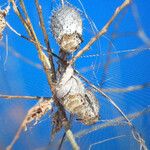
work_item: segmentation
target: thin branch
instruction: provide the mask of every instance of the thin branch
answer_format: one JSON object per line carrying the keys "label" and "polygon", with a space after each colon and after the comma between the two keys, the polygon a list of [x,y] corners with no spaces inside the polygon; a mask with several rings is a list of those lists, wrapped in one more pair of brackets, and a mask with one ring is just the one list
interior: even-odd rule
{"label": "thin branch", "polygon": [[66,136],[66,132],[65,132],[62,137],[60,143],[58,147],[58,150],[61,150],[62,146]]}
{"label": "thin branch", "polygon": [[8,100],[16,99],[20,99],[33,100],[47,100],[52,99],[50,97],[46,97],[34,96],[21,96],[15,95],[17,96],[13,95],[4,95],[0,94],[0,98],[5,99],[10,99]]}
{"label": "thin branch", "polygon": [[26,10],[25,3],[24,5],[24,0],[19,0],[20,5],[22,9],[27,20],[29,19],[28,14]]}
{"label": "thin branch", "polygon": [[91,150],[92,147],[98,144],[100,144],[113,140],[118,139],[126,136],[124,135],[119,135],[121,136],[117,136],[105,139],[101,141],[94,143],[90,145],[88,150]]}
{"label": "thin branch", "polygon": [[[124,118],[122,117],[118,117],[110,120],[108,120],[104,123],[102,123],[97,125],[93,125],[91,128],[80,131],[78,133],[74,134],[75,138],[80,138],[86,135],[96,131],[99,130],[109,127],[123,125],[127,125],[125,121],[124,123]],[[150,113],[150,107],[147,108],[141,111],[131,114],[127,115],[127,117],[131,120],[133,120],[144,115],[148,113]]]}
{"label": "thin branch", "polygon": [[31,39],[23,35],[22,35],[19,33],[13,28],[11,26],[7,21],[6,23],[7,27],[13,32],[20,37],[25,39],[30,42],[34,43],[35,42]]}
{"label": "thin branch", "polygon": [[110,19],[98,34],[91,39],[84,48],[79,51],[70,61],[69,64],[71,65],[84,53],[89,50],[89,49],[94,42],[99,39],[102,35],[106,33],[109,27],[112,23],[114,20],[122,10],[130,4],[131,0],[125,0],[115,11],[113,15]]}
{"label": "thin branch", "polygon": [[[66,132],[65,132],[62,137],[60,141],[60,143],[58,147],[58,150],[62,150],[61,149],[66,137]],[[70,128],[72,126],[73,116],[74,115],[70,114],[69,122],[70,124]]]}
{"label": "thin branch", "polygon": [[71,130],[67,130],[66,133],[66,135],[72,146],[74,150],[79,150],[80,149],[75,140],[73,133],[72,134]]}
{"label": "thin branch", "polygon": [[55,80],[56,80],[55,67],[54,66],[52,54],[52,50],[51,50],[49,41],[48,38],[49,40],[48,36],[44,23],[44,21],[42,13],[42,9],[41,4],[40,6],[38,0],[35,0],[35,2],[38,13],[40,21],[41,28],[44,36],[44,40],[46,44],[47,48],[47,51],[49,55],[49,60],[51,65],[52,73],[52,79]]}

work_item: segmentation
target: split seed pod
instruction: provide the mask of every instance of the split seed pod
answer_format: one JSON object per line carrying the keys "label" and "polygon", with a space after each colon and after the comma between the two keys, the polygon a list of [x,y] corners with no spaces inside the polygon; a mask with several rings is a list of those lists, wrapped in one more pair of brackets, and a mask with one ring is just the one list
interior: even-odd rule
{"label": "split seed pod", "polygon": [[53,35],[63,51],[67,53],[71,53],[78,49],[78,48],[82,41],[82,20],[80,14],[73,8],[66,5],[62,7],[61,8],[54,12],[51,18],[51,28]]}
{"label": "split seed pod", "polygon": [[78,77],[75,75],[74,74],[73,69],[70,65],[68,68],[67,66],[65,73],[63,74],[61,79],[56,87],[56,95],[61,101],[61,102],[65,109],[71,113],[76,115],[80,121],[86,125],[90,125],[96,123],[99,119],[99,105],[98,101],[92,92],[86,89],[85,88],[79,77]]}

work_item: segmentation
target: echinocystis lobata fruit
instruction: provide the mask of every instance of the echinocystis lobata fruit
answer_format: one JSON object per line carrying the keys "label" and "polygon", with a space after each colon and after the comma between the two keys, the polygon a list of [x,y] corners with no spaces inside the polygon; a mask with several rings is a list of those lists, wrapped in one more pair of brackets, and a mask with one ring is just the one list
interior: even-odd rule
{"label": "echinocystis lobata fruit", "polygon": [[0,40],[1,40],[3,36],[2,33],[6,26],[5,16],[6,16],[10,8],[11,7],[7,6],[6,9],[2,10],[0,8]]}
{"label": "echinocystis lobata fruit", "polygon": [[73,8],[66,5],[64,5],[64,6],[54,12],[51,18],[51,28],[53,35],[63,51],[67,53],[71,53],[78,49],[82,41],[82,20],[80,14]]}
{"label": "echinocystis lobata fruit", "polygon": [[65,71],[58,83],[55,90],[57,98],[59,98],[62,104],[66,110],[73,114],[77,116],[80,121],[86,125],[90,125],[96,123],[99,119],[99,105],[98,101],[92,92],[86,89],[78,76],[74,74],[73,68],[70,66],[68,66]]}

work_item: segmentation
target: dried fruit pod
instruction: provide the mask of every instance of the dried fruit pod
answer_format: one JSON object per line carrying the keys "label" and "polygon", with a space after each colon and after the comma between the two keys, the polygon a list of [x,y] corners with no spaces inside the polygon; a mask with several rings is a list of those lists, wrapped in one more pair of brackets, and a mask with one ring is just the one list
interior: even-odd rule
{"label": "dried fruit pod", "polygon": [[53,35],[63,51],[67,53],[71,53],[75,51],[78,48],[82,41],[82,20],[79,13],[73,8],[66,5],[64,5],[64,6],[54,12],[51,18],[51,28]]}
{"label": "dried fruit pod", "polygon": [[79,119],[82,122],[86,125],[90,125],[93,124],[99,120],[99,105],[98,101],[92,92],[86,89],[85,88],[79,77],[78,78],[75,74],[74,76],[73,68],[70,66],[68,67],[67,67],[65,72],[57,85],[56,92],[56,96],[60,99],[62,104],[65,108],[65,109],[71,113],[76,115]]}
{"label": "dried fruit pod", "polygon": [[79,93],[75,95],[73,95],[69,94],[64,97],[63,105],[64,105],[67,110],[73,114],[77,115],[78,119],[79,120],[86,125],[90,125],[96,123],[99,119],[99,105],[98,101],[92,92],[88,90],[86,90],[84,95],[82,95]]}
{"label": "dried fruit pod", "polygon": [[85,93],[85,89],[83,84],[80,79],[80,78],[75,75],[74,76],[74,71],[72,67],[73,66],[68,66],[65,71],[62,75],[58,81],[58,84],[56,86],[56,90],[55,90],[57,98],[61,99],[62,98],[66,96],[67,95],[69,94],[67,93],[74,95],[72,94],[76,94],[78,93],[83,94]]}
{"label": "dried fruit pod", "polygon": [[4,16],[2,12],[0,10],[0,39],[2,39],[2,33],[6,26],[6,24]]}
{"label": "dried fruit pod", "polygon": [[0,40],[1,40],[3,36],[2,33],[6,26],[5,16],[6,16],[9,11],[10,7],[11,6],[7,6],[6,9],[2,10],[0,10]]}

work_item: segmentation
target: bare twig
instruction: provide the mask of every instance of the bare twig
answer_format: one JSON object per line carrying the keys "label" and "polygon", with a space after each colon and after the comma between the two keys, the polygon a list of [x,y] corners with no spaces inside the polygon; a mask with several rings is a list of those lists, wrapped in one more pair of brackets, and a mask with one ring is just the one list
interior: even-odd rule
{"label": "bare twig", "polygon": [[71,130],[67,130],[66,133],[66,135],[68,139],[71,143],[74,150],[79,150],[80,149],[75,140],[74,137],[73,132],[72,134]]}
{"label": "bare twig", "polygon": [[55,80],[56,80],[55,67],[54,66],[52,54],[52,49],[51,51],[50,44],[48,38],[48,33],[47,35],[46,29],[44,23],[44,21],[42,13],[42,9],[41,4],[40,6],[38,0],[35,0],[35,2],[37,9],[40,21],[41,28],[44,36],[44,40],[46,44],[47,48],[47,51],[49,55],[49,60],[51,65],[52,73],[52,79]]}
{"label": "bare twig", "polygon": [[15,95],[17,96],[11,95],[4,95],[0,94],[0,98],[12,100],[10,99],[20,99],[33,100],[47,100],[52,99],[50,97],[46,97],[34,96],[21,96]]}
{"label": "bare twig", "polygon": [[[54,79],[53,81],[52,76],[54,73],[52,69],[51,62],[49,62],[49,69],[47,64],[48,62],[49,61],[45,62],[46,60],[45,61],[46,56],[42,51],[40,43],[38,40],[38,39],[32,25],[29,17],[26,10],[23,0],[20,0],[20,4],[24,13],[25,13],[26,18],[26,22],[27,26],[25,26],[28,32],[29,29],[29,33],[31,34],[29,34],[32,40],[33,39],[35,41],[35,45],[37,49],[39,56],[40,59],[43,64],[43,66],[47,76],[49,84],[52,90],[54,87],[53,87],[54,85]],[[14,0],[10,0],[13,1],[15,4]]]}
{"label": "bare twig", "polygon": [[91,150],[92,147],[98,144],[100,144],[113,140],[118,139],[126,136],[124,135],[119,135],[121,136],[117,136],[105,139],[101,141],[94,143],[89,146],[89,150]]}
{"label": "bare twig", "polygon": [[114,20],[123,9],[130,4],[131,0],[125,0],[115,11],[113,15],[110,19],[98,34],[91,39],[84,48],[79,51],[70,61],[69,64],[71,65],[84,53],[88,50],[89,50],[89,49],[94,42],[104,34],[106,33],[109,27],[112,23]]}
{"label": "bare twig", "polygon": [[[66,132],[65,132],[62,137],[60,141],[60,143],[58,147],[58,150],[62,150],[61,149],[66,137]],[[71,113],[70,116],[69,120],[70,126],[72,126],[73,116]]]}
{"label": "bare twig", "polygon": [[62,146],[66,136],[66,131],[63,135],[59,145],[58,150],[61,150]]}
{"label": "bare twig", "polygon": [[11,26],[7,21],[6,23],[7,27],[13,32],[20,37],[26,39],[27,41],[34,42],[32,39],[30,39],[27,37],[23,35],[22,35],[19,33],[13,28]]}

